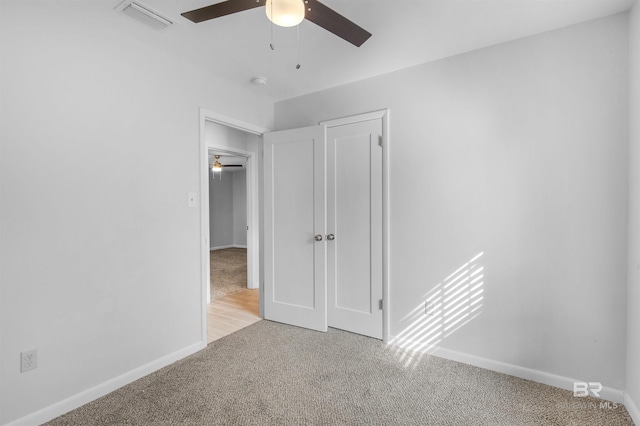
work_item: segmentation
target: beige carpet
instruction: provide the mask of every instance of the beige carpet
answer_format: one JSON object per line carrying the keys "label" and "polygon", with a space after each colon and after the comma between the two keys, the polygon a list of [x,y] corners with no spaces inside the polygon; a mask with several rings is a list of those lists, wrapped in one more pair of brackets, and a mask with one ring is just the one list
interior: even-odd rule
{"label": "beige carpet", "polygon": [[386,425],[632,425],[631,419],[622,405],[603,408],[600,400],[592,398],[574,398],[571,392],[479,368],[426,355],[420,356],[385,345],[381,341],[333,329],[325,334],[263,320],[212,343],[205,349],[195,354],[52,421],[51,425]]}
{"label": "beige carpet", "polygon": [[219,250],[210,251],[210,281],[212,300],[235,292],[247,288],[247,250],[242,248],[228,248]]}

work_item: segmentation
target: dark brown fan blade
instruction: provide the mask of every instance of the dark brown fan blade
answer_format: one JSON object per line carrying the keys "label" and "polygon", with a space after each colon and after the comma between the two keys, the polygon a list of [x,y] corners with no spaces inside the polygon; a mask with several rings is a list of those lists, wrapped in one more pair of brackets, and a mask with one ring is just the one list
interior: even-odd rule
{"label": "dark brown fan blade", "polygon": [[306,4],[305,18],[314,23],[340,37],[358,47],[360,47],[372,34],[333,10],[316,0],[309,0]]}
{"label": "dark brown fan blade", "polygon": [[243,167],[243,165],[241,164],[225,164],[227,165],[223,165],[223,167]]}
{"label": "dark brown fan blade", "polygon": [[243,11],[266,5],[266,0],[228,0],[208,6],[183,13],[180,15],[196,23]]}

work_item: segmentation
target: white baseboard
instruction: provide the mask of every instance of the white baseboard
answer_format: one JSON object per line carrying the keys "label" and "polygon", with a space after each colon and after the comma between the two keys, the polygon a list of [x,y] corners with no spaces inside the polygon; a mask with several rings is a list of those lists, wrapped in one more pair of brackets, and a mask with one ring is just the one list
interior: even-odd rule
{"label": "white baseboard", "polygon": [[625,391],[624,400],[624,404],[633,421],[636,425],[640,425],[640,411],[635,403],[629,395]]}
{"label": "white baseboard", "polygon": [[81,406],[105,395],[147,375],[196,352],[206,347],[206,342],[201,341],[130,371],[72,396],[7,424],[9,426],[25,425],[23,426],[38,425],[44,423]]}
{"label": "white baseboard", "polygon": [[[468,354],[439,347],[432,347],[424,352],[431,355],[467,364],[528,380],[568,390],[573,392],[573,387],[574,383],[580,380],[528,368],[490,359]],[[600,392],[600,398],[606,400],[619,403],[624,403],[625,399],[625,391],[603,386]],[[399,339],[390,338],[391,343],[401,347],[403,345],[396,343]]]}
{"label": "white baseboard", "polygon": [[220,250],[230,248],[242,248],[246,249],[248,247],[245,245],[223,245],[225,246],[220,246],[210,247],[210,251]]}

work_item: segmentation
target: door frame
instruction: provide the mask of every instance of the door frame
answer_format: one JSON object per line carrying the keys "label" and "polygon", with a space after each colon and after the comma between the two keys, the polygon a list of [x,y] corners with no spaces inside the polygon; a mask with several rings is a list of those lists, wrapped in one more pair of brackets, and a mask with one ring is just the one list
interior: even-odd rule
{"label": "door frame", "polygon": [[389,255],[390,251],[389,247],[390,241],[389,200],[390,193],[389,176],[390,130],[389,121],[390,112],[388,108],[367,113],[323,121],[319,123],[327,128],[373,120],[382,119],[382,273],[383,307],[383,342],[389,343],[390,327],[390,298],[389,278],[390,274]]}
{"label": "door frame", "polygon": [[202,341],[207,342],[207,306],[210,301],[210,275],[209,208],[209,192],[208,187],[209,175],[208,152],[211,149],[222,152],[247,157],[247,223],[249,228],[247,235],[247,264],[248,284],[253,288],[259,286],[260,276],[260,252],[259,227],[260,221],[259,198],[259,170],[258,165],[259,157],[258,153],[208,143],[206,139],[206,122],[212,122],[260,136],[270,130],[265,128],[220,114],[216,112],[201,108],[199,117],[200,125],[200,213],[201,219],[200,223],[202,312]]}

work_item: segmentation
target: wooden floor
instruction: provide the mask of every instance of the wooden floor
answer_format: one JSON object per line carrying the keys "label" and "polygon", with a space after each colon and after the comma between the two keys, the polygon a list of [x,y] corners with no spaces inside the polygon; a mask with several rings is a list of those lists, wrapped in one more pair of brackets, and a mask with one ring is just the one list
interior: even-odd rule
{"label": "wooden floor", "polygon": [[259,316],[259,289],[245,289],[213,300],[208,306],[208,344],[216,340],[261,320]]}

